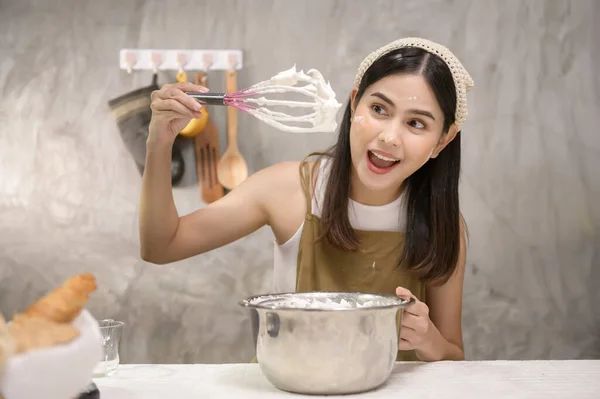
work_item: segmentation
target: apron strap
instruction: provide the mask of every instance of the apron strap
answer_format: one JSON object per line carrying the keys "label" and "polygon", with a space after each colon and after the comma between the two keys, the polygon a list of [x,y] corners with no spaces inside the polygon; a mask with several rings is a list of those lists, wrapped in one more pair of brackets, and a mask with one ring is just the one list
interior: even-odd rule
{"label": "apron strap", "polygon": [[311,175],[309,169],[309,165],[306,160],[312,155],[310,154],[300,162],[299,170],[301,183],[303,191],[305,196],[306,204],[306,213],[311,215],[312,211],[312,197],[310,187]]}
{"label": "apron strap", "polygon": [[308,163],[308,159],[313,156],[317,156],[317,161],[321,157],[326,157],[330,155],[322,152],[314,152],[309,154],[300,162],[299,171],[302,186],[305,196],[306,200],[306,204],[307,214],[312,214],[312,197],[314,194],[314,190],[309,189],[312,185],[314,177],[311,172],[311,169],[316,169]]}

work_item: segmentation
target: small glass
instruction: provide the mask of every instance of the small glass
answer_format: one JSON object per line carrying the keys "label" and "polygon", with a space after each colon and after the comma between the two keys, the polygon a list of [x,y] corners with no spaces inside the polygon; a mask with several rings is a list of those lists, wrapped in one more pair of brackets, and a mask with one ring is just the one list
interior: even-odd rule
{"label": "small glass", "polygon": [[103,359],[96,366],[93,372],[94,377],[98,377],[109,376],[115,373],[119,365],[119,344],[123,329],[124,323],[120,321],[116,321],[111,319],[107,319],[99,321],[99,325],[103,344]]}

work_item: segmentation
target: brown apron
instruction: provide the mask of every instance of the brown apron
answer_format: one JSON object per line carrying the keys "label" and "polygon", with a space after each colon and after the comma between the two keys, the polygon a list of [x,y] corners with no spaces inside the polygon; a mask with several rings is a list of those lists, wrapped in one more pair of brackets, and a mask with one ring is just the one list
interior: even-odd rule
{"label": "brown apron", "polygon": [[[303,190],[306,198],[306,214],[299,246],[296,288],[296,292],[322,291],[347,292],[362,292],[386,294],[395,294],[396,288],[400,286],[409,290],[421,301],[425,301],[425,284],[398,266],[403,249],[405,236],[403,232],[373,231],[356,230],[361,247],[355,252],[344,251],[334,247],[324,240],[316,241],[321,232],[320,218],[312,213],[312,191],[309,183],[314,180],[310,173],[311,166],[304,159],[300,166],[300,173]],[[417,361],[416,352],[412,351],[398,351],[397,361]]]}

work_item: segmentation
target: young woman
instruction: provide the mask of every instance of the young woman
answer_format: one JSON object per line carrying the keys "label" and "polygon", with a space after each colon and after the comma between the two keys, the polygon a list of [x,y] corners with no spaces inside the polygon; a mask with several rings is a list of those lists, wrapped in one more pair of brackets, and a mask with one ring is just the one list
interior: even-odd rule
{"label": "young woman", "polygon": [[149,262],[163,264],[194,256],[228,244],[266,225],[270,226],[276,239],[275,252],[274,291],[362,291],[384,293],[416,298],[416,302],[403,315],[398,360],[464,360],[461,324],[462,292],[465,263],[465,235],[459,209],[458,188],[460,165],[460,128],[467,116],[466,93],[474,83],[453,54],[440,45],[418,37],[396,40],[371,54],[360,65],[341,124],[337,143],[328,152],[300,162],[284,162],[260,170],[223,198],[188,215],[179,217],[172,196],[170,170],[172,144],[179,131],[194,117],[199,117],[200,105],[183,91],[203,91],[207,89],[188,83],[168,84],[152,94],[152,115],[141,198],[140,217],[141,257]]}

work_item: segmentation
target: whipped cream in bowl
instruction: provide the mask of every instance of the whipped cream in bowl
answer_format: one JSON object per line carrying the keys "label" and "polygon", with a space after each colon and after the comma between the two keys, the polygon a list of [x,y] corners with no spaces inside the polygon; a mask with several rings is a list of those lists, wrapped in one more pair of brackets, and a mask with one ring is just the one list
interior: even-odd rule
{"label": "whipped cream in bowl", "polygon": [[309,293],[294,293],[272,294],[261,295],[249,298],[241,302],[243,306],[267,309],[282,310],[306,310],[337,311],[379,309],[394,308],[399,306],[403,307],[410,301],[396,296],[364,293],[328,292],[311,292]]}

